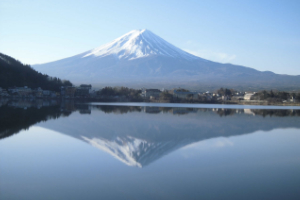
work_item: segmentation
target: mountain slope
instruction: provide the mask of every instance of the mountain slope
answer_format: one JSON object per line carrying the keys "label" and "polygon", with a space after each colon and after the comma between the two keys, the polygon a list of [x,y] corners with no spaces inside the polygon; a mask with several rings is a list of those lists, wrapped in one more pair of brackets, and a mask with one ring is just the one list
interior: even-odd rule
{"label": "mountain slope", "polygon": [[83,83],[87,82],[98,85],[121,85],[135,87],[174,87],[179,86],[193,88],[197,88],[202,87],[208,89],[223,87],[233,87],[243,89],[300,89],[300,76],[279,75],[271,72],[262,72],[251,68],[228,64],[223,64],[210,61],[203,59],[188,53],[172,45],[150,31],[145,30],[134,30],[118,38],[107,44],[75,56],[57,61],[39,65],[34,65],[34,68],[53,76],[59,75],[63,78],[68,79],[76,83]]}
{"label": "mountain slope", "polygon": [[60,86],[67,85],[73,85],[68,81],[62,81],[58,78],[52,78],[47,75],[42,74],[33,69],[29,65],[25,65],[11,57],[0,53],[0,87],[5,88],[17,86],[18,87],[29,86],[27,87],[36,88],[41,87],[42,89],[56,91],[60,91]]}

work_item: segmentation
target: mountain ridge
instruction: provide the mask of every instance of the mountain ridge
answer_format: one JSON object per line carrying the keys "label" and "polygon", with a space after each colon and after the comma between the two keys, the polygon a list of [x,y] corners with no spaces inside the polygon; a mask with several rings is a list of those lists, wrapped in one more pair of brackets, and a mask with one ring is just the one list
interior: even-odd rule
{"label": "mountain ridge", "polygon": [[300,89],[300,76],[279,75],[269,71],[262,72],[252,68],[230,64],[224,64],[211,61],[195,56],[178,48],[146,29],[134,30],[108,43],[93,49],[71,57],[52,62],[33,66],[38,70],[53,76],[60,75],[62,78],[69,79],[75,83],[81,83],[88,82],[94,85],[106,86],[107,85],[115,86],[146,87],[160,87],[171,88],[176,86],[189,88],[194,87],[201,87],[209,89],[214,89],[222,87],[227,87],[246,90],[269,89],[278,89],[285,90]]}

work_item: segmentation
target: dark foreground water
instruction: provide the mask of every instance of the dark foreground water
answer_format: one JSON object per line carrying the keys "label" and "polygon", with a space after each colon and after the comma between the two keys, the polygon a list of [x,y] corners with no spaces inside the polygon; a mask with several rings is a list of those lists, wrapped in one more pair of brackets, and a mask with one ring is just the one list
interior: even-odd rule
{"label": "dark foreground water", "polygon": [[128,199],[132,200],[157,199],[282,199],[300,199],[300,110],[287,110],[283,109],[271,110],[266,107],[256,109],[240,106],[236,109],[224,108],[220,106],[201,108],[166,107],[126,106],[70,104],[59,104],[55,102],[35,104],[30,103],[14,102],[0,106],[0,200],[65,200]]}

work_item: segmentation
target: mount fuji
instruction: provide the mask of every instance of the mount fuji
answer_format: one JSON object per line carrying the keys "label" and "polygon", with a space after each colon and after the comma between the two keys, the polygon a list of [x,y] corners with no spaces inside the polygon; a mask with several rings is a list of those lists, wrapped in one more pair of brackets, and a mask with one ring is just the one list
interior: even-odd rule
{"label": "mount fuji", "polygon": [[175,87],[184,87],[196,89],[215,89],[221,87],[231,87],[248,90],[261,89],[285,89],[287,90],[300,88],[300,76],[279,75],[269,71],[262,72],[251,68],[236,65],[213,62],[196,56],[186,52],[176,47],[148,30],[145,29],[141,30],[134,30],[106,44],[75,56],[52,62],[33,66],[36,70],[49,75],[69,80],[76,84],[83,83],[91,83],[96,86],[126,86],[139,88],[142,87],[164,87],[168,88]]}

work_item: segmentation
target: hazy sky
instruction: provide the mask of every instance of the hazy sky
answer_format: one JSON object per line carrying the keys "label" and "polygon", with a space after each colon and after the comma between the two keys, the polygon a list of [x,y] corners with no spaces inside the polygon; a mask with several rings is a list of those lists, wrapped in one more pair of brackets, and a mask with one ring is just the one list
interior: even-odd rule
{"label": "hazy sky", "polygon": [[181,1],[153,0],[149,1],[133,0],[78,1],[74,0],[67,1],[59,0],[44,1],[40,0],[0,0],[0,52],[11,56],[27,64],[43,63],[69,57],[86,51],[106,43],[134,29],[141,29],[146,28],[176,46],[203,58],[223,63],[231,63],[251,67],[263,71],[268,70],[283,74],[300,75],[300,0],[265,1],[261,0],[241,0],[233,1],[227,0],[213,1],[189,0]]}

